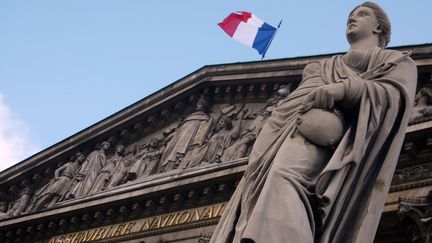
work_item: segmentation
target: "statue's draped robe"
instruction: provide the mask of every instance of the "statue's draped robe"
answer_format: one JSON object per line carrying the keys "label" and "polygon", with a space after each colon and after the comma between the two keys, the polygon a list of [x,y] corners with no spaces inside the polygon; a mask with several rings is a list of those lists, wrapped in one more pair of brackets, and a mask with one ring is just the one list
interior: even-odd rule
{"label": "statue's draped robe", "polygon": [[89,194],[93,194],[101,191],[105,189],[108,182],[109,181],[116,166],[121,157],[122,156],[115,155],[109,159],[101,170],[97,176],[97,177],[94,182],[93,186],[90,191]]}
{"label": "statue's draped robe", "polygon": [[104,151],[96,150],[89,154],[78,172],[79,179],[73,187],[70,193],[75,198],[87,196],[92,188],[101,170],[106,164],[106,156]]}
{"label": "statue's draped robe", "polygon": [[271,113],[273,109],[281,99],[278,99],[272,103],[268,106],[265,107],[264,111],[255,118],[252,123],[240,137],[231,145],[223,151],[223,154],[221,160],[223,162],[225,162],[237,160],[246,156],[249,146],[252,145],[255,140],[260,132],[264,124]]}
{"label": "statue's draped robe", "polygon": [[159,163],[162,152],[164,148],[164,147],[160,148],[150,148],[146,153],[145,157],[141,163],[145,164],[145,170],[138,176],[148,176],[156,173],[159,166]]}
{"label": "statue's draped robe", "polygon": [[52,179],[44,186],[40,189],[38,193],[34,196],[34,200],[33,204],[29,207],[29,211],[35,211],[39,210],[44,207],[50,206],[45,199],[48,197],[52,197],[51,203],[55,202],[60,199],[68,193],[69,186],[79,168],[79,166],[73,162],[68,162],[57,169],[58,175],[59,176]]}
{"label": "statue's draped robe", "polygon": [[233,131],[231,130],[222,129],[215,134],[209,139],[205,153],[203,157],[203,161],[205,161],[208,163],[213,163],[217,161],[218,159],[222,162],[222,156],[224,152],[228,147],[232,145],[233,141],[237,138],[233,135]]}
{"label": "statue's draped robe", "polygon": [[[249,159],[249,164],[244,175],[226,208],[210,242],[216,243],[245,241],[263,243],[293,242],[298,243],[307,242],[358,243],[373,242],[375,233],[403,141],[415,92],[417,75],[415,63],[407,56],[397,51],[374,48],[365,55],[355,55],[347,62],[340,56],[307,65],[303,73],[303,80],[299,87],[274,109],[272,115],[265,124],[253,147]],[[318,87],[342,81],[345,87],[344,100],[339,103],[351,107],[346,132],[334,152],[328,152],[324,149],[304,141],[300,135],[290,136],[300,107],[305,96]],[[385,68],[375,71],[378,65]],[[292,144],[295,148],[283,147]],[[306,159],[316,161],[315,165]]]}
{"label": "statue's draped robe", "polygon": [[129,169],[131,162],[131,161],[126,158],[122,156],[118,156],[116,159],[116,166],[112,172],[112,175],[107,185],[107,188],[112,188],[117,186],[125,182],[129,173]]}
{"label": "statue's draped robe", "polygon": [[[192,148],[201,146],[204,142],[210,128],[212,120],[205,112],[201,111],[197,111],[188,116],[178,127],[176,133],[172,139],[168,143],[161,158],[161,167],[162,171],[168,171],[174,168],[174,164],[178,162],[178,155],[183,156]],[[192,153],[193,151],[189,152]]]}

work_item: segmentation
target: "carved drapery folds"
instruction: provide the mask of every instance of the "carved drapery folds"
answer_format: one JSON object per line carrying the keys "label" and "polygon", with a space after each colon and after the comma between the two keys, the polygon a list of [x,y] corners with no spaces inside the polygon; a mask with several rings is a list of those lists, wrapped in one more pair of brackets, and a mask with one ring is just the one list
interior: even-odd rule
{"label": "carved drapery folds", "polygon": [[[18,216],[26,212],[27,212],[27,208],[33,195],[34,191],[32,187],[26,183],[24,183],[25,185],[20,191],[11,193],[16,194],[15,199],[11,200],[6,199],[9,197],[2,195],[0,197],[0,220],[5,218],[14,217]],[[16,191],[16,187],[15,189],[12,189],[12,191]]]}
{"label": "carved drapery folds", "polygon": [[431,238],[432,216],[432,191],[430,191],[427,197],[400,197],[400,204],[398,214],[401,219],[407,227],[406,226],[407,233],[409,233],[411,237],[411,242],[426,243],[432,242]]}
{"label": "carved drapery folds", "polygon": [[71,158],[71,162],[67,162],[67,163],[61,166],[55,171],[54,176],[50,181],[41,188],[35,194],[29,207],[29,211],[36,211],[53,206],[57,202],[61,200],[65,197],[68,192],[70,185],[73,183],[74,177],[77,173],[77,172],[85,158],[84,154],[79,151],[76,155]]}
{"label": "carved drapery folds", "polygon": [[77,173],[74,177],[72,184],[71,190],[65,198],[68,199],[73,198],[77,198],[87,196],[90,192],[99,174],[106,164],[106,154],[111,145],[111,143],[105,140],[102,144],[96,145],[96,149],[88,155]]}
{"label": "carved drapery folds", "polygon": [[[195,112],[186,117],[177,127],[175,131],[171,136],[161,157],[160,172],[166,172],[178,168],[182,164],[187,164],[183,168],[195,166],[195,162],[198,158],[201,148],[204,144],[213,123],[213,119],[209,116],[208,111],[209,103],[207,99],[203,97],[201,97],[196,104]],[[186,154],[191,155],[185,158]]]}
{"label": "carved drapery folds", "polygon": [[23,213],[34,212],[51,208],[60,202],[84,197],[108,190],[131,181],[174,170],[180,170],[232,161],[247,157],[253,144],[263,125],[275,106],[289,94],[290,85],[281,85],[277,91],[275,96],[268,99],[266,103],[236,103],[232,101],[228,104],[211,104],[207,89],[200,97],[193,95],[188,100],[196,104],[193,111],[188,110],[183,103],[177,103],[172,113],[168,108],[159,112],[164,119],[168,119],[173,116],[180,116],[177,122],[172,123],[158,132],[149,133],[158,127],[158,119],[154,116],[147,117],[148,124],[144,126],[140,123],[135,123],[131,132],[123,128],[119,133],[119,138],[111,137],[102,142],[95,145],[93,150],[86,155],[83,151],[77,152],[65,163],[58,163],[58,169],[45,170],[45,177],[38,174],[33,176],[35,191],[29,185],[20,189],[14,188],[16,196],[0,198],[0,219],[17,216]]}

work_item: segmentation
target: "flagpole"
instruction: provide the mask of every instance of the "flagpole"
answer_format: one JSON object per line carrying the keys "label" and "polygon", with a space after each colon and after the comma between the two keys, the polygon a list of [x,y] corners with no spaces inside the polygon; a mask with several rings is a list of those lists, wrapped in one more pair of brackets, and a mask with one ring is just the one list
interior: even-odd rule
{"label": "flagpole", "polygon": [[278,25],[276,30],[272,36],[269,42],[266,46],[266,47],[262,56],[262,59],[260,60],[263,60],[268,49],[276,34],[282,23],[282,19],[283,20],[282,18]]}

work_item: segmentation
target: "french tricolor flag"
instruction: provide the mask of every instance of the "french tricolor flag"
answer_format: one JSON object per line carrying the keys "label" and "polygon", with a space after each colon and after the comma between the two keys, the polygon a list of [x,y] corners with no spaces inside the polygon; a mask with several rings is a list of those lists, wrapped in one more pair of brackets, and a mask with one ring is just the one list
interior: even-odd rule
{"label": "french tricolor flag", "polygon": [[276,28],[266,23],[258,18],[253,14],[249,12],[245,12],[241,12],[231,13],[228,17],[218,24],[229,36],[238,41],[246,45],[255,49],[264,57],[265,54],[277,30]]}

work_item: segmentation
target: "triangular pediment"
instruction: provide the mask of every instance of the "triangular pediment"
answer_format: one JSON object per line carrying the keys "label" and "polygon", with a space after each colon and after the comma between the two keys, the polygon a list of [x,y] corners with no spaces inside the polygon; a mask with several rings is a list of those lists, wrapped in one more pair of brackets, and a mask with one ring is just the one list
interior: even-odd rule
{"label": "triangular pediment", "polygon": [[[98,197],[97,195],[107,195],[119,188],[125,188],[150,181],[158,181],[166,175],[180,175],[202,170],[202,168],[221,167],[227,162],[244,161],[249,152],[260,125],[256,118],[264,113],[269,114],[266,108],[276,103],[279,98],[277,92],[281,85],[288,84],[287,93],[300,83],[302,70],[307,63],[323,58],[317,57],[206,66],[132,105],[37,154],[0,174],[0,187],[6,200],[12,204],[22,196],[29,197],[29,204],[14,216],[24,213],[33,213],[67,205],[69,201],[76,203]],[[57,193],[59,198],[45,199],[47,193]],[[230,120],[229,125],[224,124],[223,120]],[[229,146],[231,152],[224,152]],[[242,145],[238,142],[243,138]],[[74,190],[76,195],[69,193]]]}
{"label": "triangular pediment", "polygon": [[[27,221],[41,223],[46,228],[49,222],[58,222],[63,216],[72,212],[79,214],[82,221],[85,215],[95,217],[94,212],[104,211],[105,218],[109,209],[116,208],[116,218],[124,205],[129,205],[125,212],[130,213],[132,209],[163,213],[165,200],[170,201],[171,208],[176,208],[175,203],[185,203],[180,197],[206,204],[208,195],[214,196],[214,190],[221,194],[215,197],[218,202],[228,199],[234,187],[220,181],[224,178],[234,185],[241,177],[247,162],[247,158],[263,124],[270,115],[273,107],[283,100],[301,82],[303,69],[307,64],[321,60],[331,55],[315,56],[263,61],[205,66],[166,87],[99,122],[0,173],[0,201],[6,203],[5,215],[0,215],[0,227],[12,228]],[[414,58],[418,63],[419,69],[426,66],[429,73],[432,66],[430,55],[430,45],[415,47]],[[199,181],[208,181],[208,187],[196,186]],[[162,195],[166,190],[174,193],[169,196]],[[400,50],[412,48],[403,46]]]}

